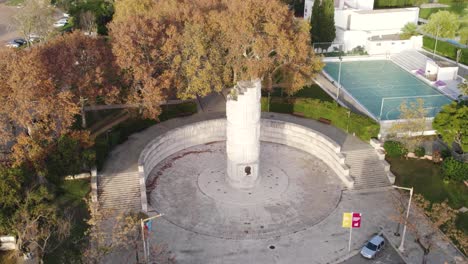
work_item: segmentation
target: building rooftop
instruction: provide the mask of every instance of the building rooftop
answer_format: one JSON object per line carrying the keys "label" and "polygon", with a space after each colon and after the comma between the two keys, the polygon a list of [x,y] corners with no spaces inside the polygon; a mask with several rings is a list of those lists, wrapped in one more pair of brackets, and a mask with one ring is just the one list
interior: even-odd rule
{"label": "building rooftop", "polygon": [[374,41],[386,41],[399,40],[403,40],[400,38],[400,34],[390,34],[386,35],[379,35],[370,37],[369,40]]}

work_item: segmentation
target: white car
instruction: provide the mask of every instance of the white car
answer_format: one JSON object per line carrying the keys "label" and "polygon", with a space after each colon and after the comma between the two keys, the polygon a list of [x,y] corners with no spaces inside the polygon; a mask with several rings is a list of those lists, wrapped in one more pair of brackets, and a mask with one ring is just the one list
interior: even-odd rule
{"label": "white car", "polygon": [[29,33],[28,41],[31,43],[35,42],[40,40],[41,38],[38,34],[32,33],[30,35]]}
{"label": "white car", "polygon": [[62,18],[60,19],[53,24],[54,27],[57,28],[65,26],[68,22],[68,19],[66,18]]}

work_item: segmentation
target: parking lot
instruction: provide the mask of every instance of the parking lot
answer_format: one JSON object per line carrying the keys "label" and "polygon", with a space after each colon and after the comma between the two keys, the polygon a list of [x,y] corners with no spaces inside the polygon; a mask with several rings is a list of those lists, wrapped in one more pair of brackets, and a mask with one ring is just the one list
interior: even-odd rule
{"label": "parking lot", "polygon": [[405,263],[396,250],[391,246],[387,240],[385,241],[386,245],[383,251],[380,252],[378,256],[374,259],[372,260],[368,260],[362,257],[359,253],[351,258],[341,263],[342,264],[363,264],[367,263],[372,264],[405,264]]}
{"label": "parking lot", "polygon": [[18,8],[14,6],[9,6],[5,4],[5,1],[0,0],[0,44],[3,44],[2,45],[6,42],[12,39],[16,38],[20,36],[15,25],[14,21],[14,17],[21,9]]}

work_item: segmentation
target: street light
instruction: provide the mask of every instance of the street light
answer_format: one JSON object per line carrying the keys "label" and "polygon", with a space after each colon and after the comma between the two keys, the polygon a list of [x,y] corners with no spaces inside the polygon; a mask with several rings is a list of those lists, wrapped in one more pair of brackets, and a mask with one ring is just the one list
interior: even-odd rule
{"label": "street light", "polygon": [[163,216],[163,214],[158,214],[158,215],[144,219],[141,219],[142,236],[143,242],[144,251],[145,263],[149,263],[149,243],[147,246],[148,241],[147,237],[146,239],[144,230],[145,222],[149,221],[156,218]]}
{"label": "street light", "polygon": [[341,70],[342,58],[340,53],[339,58],[340,61],[339,66],[338,81],[338,82],[337,99],[336,97],[337,101],[339,99],[339,95],[341,84]]}
{"label": "street light", "polygon": [[403,229],[401,242],[399,248],[397,249],[401,252],[404,252],[404,242],[406,233],[407,223],[409,215],[411,202],[412,197],[413,193],[413,187],[410,188],[397,186],[396,185],[392,185],[393,188],[406,190],[410,191],[410,196],[407,208],[407,210],[404,227]]}
{"label": "street light", "polygon": [[440,30],[440,26],[441,28],[440,24],[438,24],[437,29],[435,43],[435,45],[433,53],[433,59],[435,59],[435,55],[438,39],[439,32]]}

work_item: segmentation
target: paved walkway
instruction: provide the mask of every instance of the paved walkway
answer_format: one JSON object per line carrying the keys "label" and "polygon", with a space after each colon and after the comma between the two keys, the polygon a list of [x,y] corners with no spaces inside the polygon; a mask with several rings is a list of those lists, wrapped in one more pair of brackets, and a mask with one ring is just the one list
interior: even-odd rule
{"label": "paved walkway", "polygon": [[[198,234],[176,226],[163,217],[153,223],[153,232],[150,238],[151,244],[166,244],[176,257],[177,263],[331,263],[340,262],[349,256],[347,250],[349,232],[341,227],[342,213],[351,211],[363,213],[362,228],[353,231],[352,251],[357,251],[370,236],[381,231],[392,235],[396,225],[391,219],[391,215],[396,215],[388,189],[374,189],[368,192],[344,191],[337,206],[324,220],[305,230],[273,238],[257,239],[226,239]],[[105,164],[102,174],[112,174],[136,171],[139,155],[148,142],[158,136],[176,127],[187,124],[204,120],[224,117],[226,113],[213,111],[197,114],[190,117],[172,119],[133,135],[126,142],[114,149]],[[309,127],[326,135],[334,140],[341,146],[343,151],[370,150],[370,145],[332,126],[326,125],[313,120],[275,113],[262,113],[263,117],[273,118],[303,125]],[[460,255],[453,246],[446,242],[440,237],[436,237],[434,246],[429,256],[429,263],[456,263],[454,257]],[[407,236],[406,245],[407,249],[403,257],[407,263],[421,263],[422,251],[415,241],[411,233]],[[107,263],[123,263],[120,253],[118,258],[110,256]],[[401,238],[390,235],[388,237],[392,245],[398,245]],[[429,230],[428,225],[421,221],[419,228]],[[157,212],[150,212],[151,216]]]}

